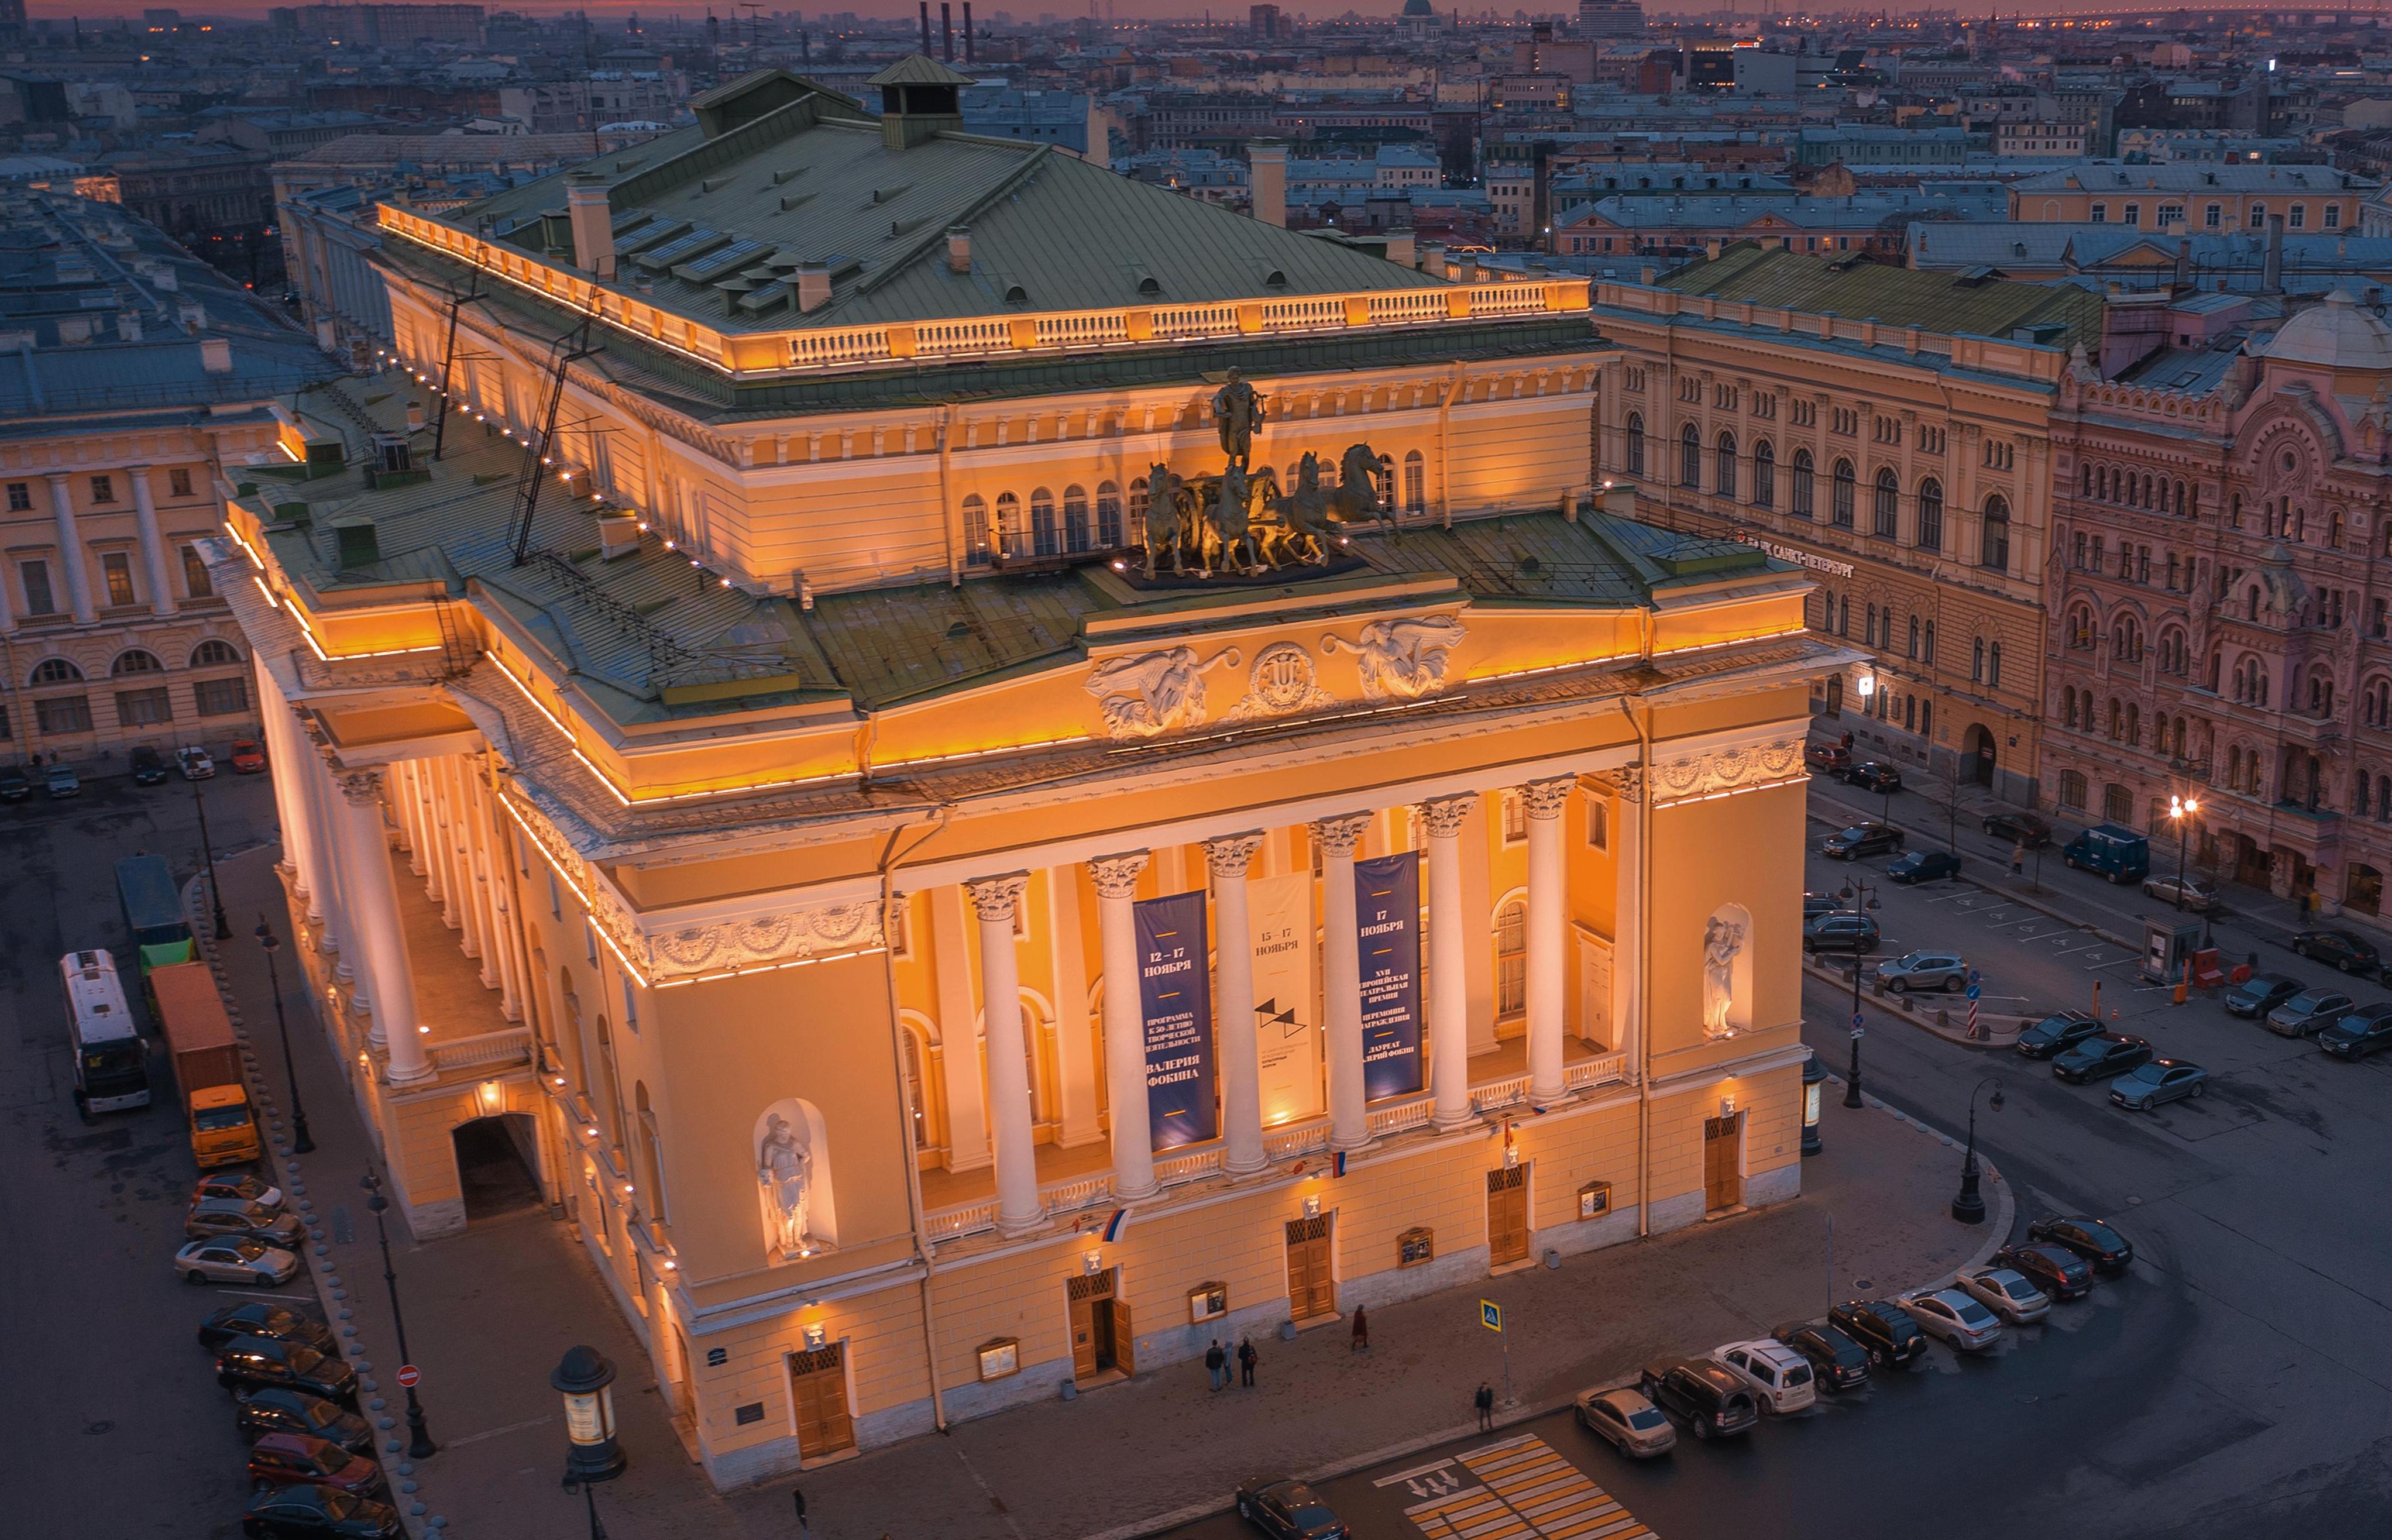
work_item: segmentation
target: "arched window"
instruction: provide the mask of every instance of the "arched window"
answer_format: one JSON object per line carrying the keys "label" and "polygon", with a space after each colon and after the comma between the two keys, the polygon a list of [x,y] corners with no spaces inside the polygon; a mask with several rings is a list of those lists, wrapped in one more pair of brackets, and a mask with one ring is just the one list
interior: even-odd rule
{"label": "arched window", "polygon": [[2309,681],[2308,708],[2311,715],[2322,718],[2329,717],[2333,710],[2334,688],[2331,678],[2322,671],[2312,676]]}
{"label": "arched window", "polygon": [[1814,518],[1814,481],[1813,458],[1808,449],[1797,449],[1791,463],[1790,511],[1795,516],[1806,519]]}
{"label": "arched window", "polygon": [[1082,552],[1091,549],[1091,532],[1088,504],[1085,488],[1075,484],[1066,486],[1063,501],[1063,526],[1065,550],[1072,552]]}
{"label": "arched window", "polygon": [[1836,527],[1850,528],[1854,526],[1856,493],[1856,473],[1850,460],[1840,459],[1833,465],[1831,522]]}
{"label": "arched window", "polygon": [[1042,557],[1061,554],[1053,493],[1042,485],[1032,492],[1031,521],[1034,553]]}
{"label": "arched window", "polygon": [[996,550],[1007,559],[1016,558],[1027,552],[1026,532],[1022,524],[1019,498],[1009,491],[998,494],[994,504]]}
{"label": "arched window", "polygon": [[1715,489],[1719,496],[1731,498],[1736,496],[1737,472],[1737,445],[1734,434],[1723,432],[1718,435],[1715,446]]}
{"label": "arched window", "polygon": [[1925,624],[1923,646],[1920,656],[1922,662],[1930,666],[1935,662],[1936,643],[1936,628],[1932,620]]}
{"label": "arched window", "polygon": [[1149,503],[1148,481],[1143,476],[1133,480],[1130,485],[1128,496],[1128,516],[1131,529],[1138,532],[1141,541]]}
{"label": "arched window", "polygon": [[242,660],[240,653],[228,642],[215,639],[208,639],[200,642],[194,649],[189,661],[192,667],[207,667],[240,664]]}
{"label": "arched window", "polygon": [[1639,476],[1644,475],[1646,465],[1646,448],[1644,424],[1641,414],[1632,412],[1627,418],[1625,431],[1626,468],[1629,474]]}
{"label": "arched window", "polygon": [[1403,471],[1403,505],[1408,511],[1415,515],[1425,514],[1425,488],[1424,456],[1416,448],[1406,453]]}
{"label": "arched window", "polygon": [[1525,899],[1515,898],[1504,903],[1497,912],[1495,928],[1498,1017],[1517,1016],[1526,1011],[1527,947],[1526,943],[1527,908]]}
{"label": "arched window", "polygon": [[164,665],[152,654],[140,649],[131,649],[120,654],[112,663],[110,671],[113,677],[162,671]]}
{"label": "arched window", "polygon": [[2132,663],[2140,662],[2143,649],[2139,622],[2131,615],[2121,615],[2113,624],[2112,634],[2113,657],[2119,661]]}
{"label": "arched window", "polygon": [[1986,682],[1989,686],[1998,686],[2000,681],[2002,648],[1998,642],[1993,642],[1988,649],[1988,669]]}
{"label": "arched window", "polygon": [[1762,508],[1772,508],[1774,504],[1774,482],[1775,465],[1773,445],[1765,439],[1756,444],[1753,453],[1752,503]]}
{"label": "arched window", "polygon": [[2088,498],[2093,495],[2095,473],[2093,467],[2087,462],[2082,467],[2081,486],[2080,495]]}
{"label": "arched window", "polygon": [[661,1138],[644,1081],[636,1081],[634,1098],[635,1119],[638,1126],[640,1171],[637,1185],[642,1210],[658,1222],[669,1222],[662,1171]]}
{"label": "arched window", "polygon": [[1921,639],[1921,619],[1914,615],[1909,621],[1908,634],[1907,655],[1914,660],[1919,659]]}
{"label": "arched window", "polygon": [[2006,500],[1997,494],[1988,498],[1985,504],[1982,523],[1981,564],[1989,569],[2007,572],[2009,560],[2010,534],[2010,515]]}
{"label": "arched window", "polygon": [[613,1145],[617,1150],[626,1150],[628,1146],[615,1047],[607,1016],[602,1013],[595,1017],[602,1084],[597,1088]]}
{"label": "arched window", "polygon": [[2123,739],[2126,744],[2138,745],[2140,742],[2139,722],[2139,710],[2137,705],[2130,703],[2126,705],[2125,712]]}
{"label": "arched window", "polygon": [[1681,485],[1686,488],[1699,489],[1701,482],[1701,446],[1697,428],[1691,422],[1684,426],[1680,436],[1681,453],[1680,475]]}
{"label": "arched window", "polygon": [[1986,645],[1982,638],[1973,641],[1971,664],[1971,681],[1982,683],[1984,671]]}
{"label": "arched window", "polygon": [[1109,550],[1124,545],[1121,494],[1118,485],[1111,480],[1100,482],[1096,498],[1096,538],[1098,549]]}
{"label": "arched window", "polygon": [[2081,651],[2090,651],[2095,643],[2091,612],[2080,606],[2071,614],[2068,627],[2069,643],[2072,648]]}
{"label": "arched window", "polygon": [[30,682],[33,687],[83,681],[84,677],[80,668],[69,659],[51,657],[41,661],[32,672]]}
{"label": "arched window", "polygon": [[987,505],[983,498],[975,493],[963,498],[961,506],[965,545],[968,564],[976,566],[988,564],[991,557],[991,542]]}
{"label": "arched window", "polygon": [[1878,537],[1892,538],[1898,535],[1898,514],[1899,490],[1897,473],[1891,468],[1881,468],[1875,477],[1873,503],[1873,533]]}
{"label": "arched window", "polygon": [[1940,482],[1931,476],[1920,482],[1918,497],[1918,517],[1917,546],[1923,550],[1940,551],[1943,538],[1944,498]]}

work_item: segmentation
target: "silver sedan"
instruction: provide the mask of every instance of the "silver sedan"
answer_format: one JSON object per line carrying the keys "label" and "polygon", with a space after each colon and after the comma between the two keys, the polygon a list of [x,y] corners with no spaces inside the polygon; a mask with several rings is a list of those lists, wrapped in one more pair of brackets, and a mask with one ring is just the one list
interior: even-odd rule
{"label": "silver sedan", "polygon": [[175,1269],[188,1283],[282,1284],[298,1271],[299,1258],[290,1252],[245,1236],[220,1236],[189,1241],[176,1253]]}
{"label": "silver sedan", "polygon": [[1886,989],[1898,993],[1915,990],[1937,990],[1956,992],[1966,985],[1969,967],[1964,959],[1954,953],[1928,951],[1915,951],[1878,964],[1875,976]]}
{"label": "silver sedan", "polygon": [[1675,1430],[1666,1416],[1638,1391],[1624,1388],[1607,1391],[1588,1391],[1576,1397],[1575,1416],[1580,1426],[1608,1442],[1631,1458],[1647,1458],[1670,1452],[1676,1442]]}
{"label": "silver sedan", "polygon": [[2051,1301],[2035,1284],[2015,1270],[2002,1267],[1982,1266],[1963,1270],[1956,1278],[1956,1287],[2010,1323],[2022,1325],[2043,1318],[2049,1311]]}

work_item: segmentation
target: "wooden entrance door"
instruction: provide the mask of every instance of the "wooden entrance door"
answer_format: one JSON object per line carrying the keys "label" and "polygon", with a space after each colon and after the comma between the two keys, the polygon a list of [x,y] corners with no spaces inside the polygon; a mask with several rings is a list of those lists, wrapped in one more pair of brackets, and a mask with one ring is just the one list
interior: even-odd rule
{"label": "wooden entrance door", "polygon": [[1704,1139],[1707,1211],[1715,1212],[1741,1204],[1741,1178],[1739,1167],[1741,1111],[1730,1116],[1705,1119]]}
{"label": "wooden entrance door", "polygon": [[1524,1260],[1528,1256],[1529,1240],[1526,1199],[1526,1167],[1513,1166],[1487,1172],[1488,1224],[1490,1265],[1502,1265]]}
{"label": "wooden entrance door", "polygon": [[1324,1215],[1288,1222],[1285,1227],[1289,1295],[1292,1317],[1298,1320],[1332,1314],[1334,1310],[1334,1288],[1331,1264],[1330,1217]]}
{"label": "wooden entrance door", "polygon": [[1114,1301],[1115,1273],[1110,1268],[1097,1275],[1074,1276],[1067,1281],[1075,1379],[1086,1381],[1117,1366]]}
{"label": "wooden entrance door", "polygon": [[793,1396],[800,1452],[802,1459],[817,1459],[855,1447],[852,1419],[848,1401],[841,1343],[790,1354]]}

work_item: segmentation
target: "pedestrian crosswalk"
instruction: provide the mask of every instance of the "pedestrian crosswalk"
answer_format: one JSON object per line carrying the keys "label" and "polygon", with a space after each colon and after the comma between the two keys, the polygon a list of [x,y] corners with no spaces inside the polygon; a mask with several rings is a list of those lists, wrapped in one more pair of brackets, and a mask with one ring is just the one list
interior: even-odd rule
{"label": "pedestrian crosswalk", "polygon": [[1459,1463],[1482,1483],[1413,1506],[1405,1512],[1429,1540],[1652,1540],[1653,1532],[1537,1436],[1522,1435],[1459,1456]]}

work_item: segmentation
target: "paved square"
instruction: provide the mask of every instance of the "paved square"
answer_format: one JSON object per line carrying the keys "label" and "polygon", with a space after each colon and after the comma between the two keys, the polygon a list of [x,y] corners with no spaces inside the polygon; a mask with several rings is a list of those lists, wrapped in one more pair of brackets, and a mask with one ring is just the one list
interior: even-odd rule
{"label": "paved square", "polygon": [[[1459,1456],[1456,1463],[1483,1484],[1450,1491],[1404,1510],[1428,1540],[1636,1540],[1655,1533],[1538,1437],[1524,1434]],[[1427,1491],[1452,1484],[1458,1475],[1450,1465],[1391,1477]]]}

